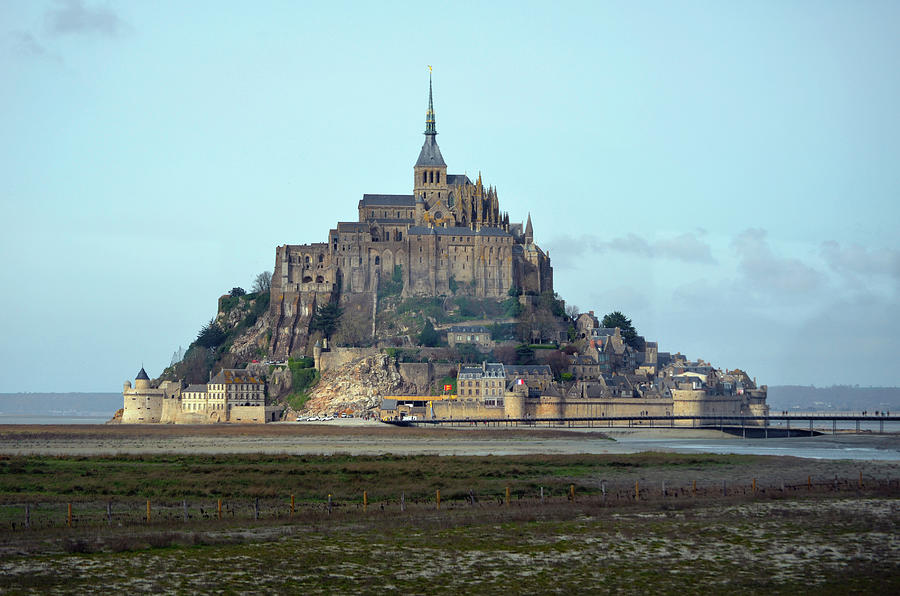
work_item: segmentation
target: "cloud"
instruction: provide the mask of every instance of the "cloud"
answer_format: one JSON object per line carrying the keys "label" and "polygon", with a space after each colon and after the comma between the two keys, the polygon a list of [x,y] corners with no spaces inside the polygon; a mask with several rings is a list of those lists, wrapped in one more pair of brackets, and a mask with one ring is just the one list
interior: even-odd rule
{"label": "cloud", "polygon": [[54,35],[80,34],[85,35],[97,35],[111,37],[115,37],[125,29],[125,23],[108,7],[89,7],[81,0],[59,0],[56,7],[48,11],[46,15],[46,21],[49,32]]}
{"label": "cloud", "polygon": [[634,233],[629,233],[623,236],[606,240],[590,234],[576,238],[558,239],[551,244],[555,251],[579,255],[587,251],[598,253],[616,252],[645,258],[668,259],[691,263],[704,263],[711,264],[716,262],[712,255],[710,246],[698,237],[699,233],[684,233],[671,238],[650,241]]}
{"label": "cloud", "polygon": [[748,229],[737,236],[732,242],[732,246],[735,250],[739,259],[738,268],[746,283],[756,290],[769,290],[773,293],[793,296],[810,293],[820,289],[825,281],[824,274],[795,258],[786,258],[774,254],[767,240],[767,231],[760,229]]}
{"label": "cloud", "polygon": [[843,247],[837,242],[832,240],[821,243],[820,254],[831,269],[836,273],[853,278],[873,276],[886,276],[892,278],[896,281],[900,281],[900,251],[892,249],[885,249],[871,250],[856,244]]}
{"label": "cloud", "polygon": [[56,62],[62,61],[58,55],[47,50],[31,33],[23,31],[15,31],[10,33],[11,43],[14,51],[21,56],[34,59],[50,60]]}

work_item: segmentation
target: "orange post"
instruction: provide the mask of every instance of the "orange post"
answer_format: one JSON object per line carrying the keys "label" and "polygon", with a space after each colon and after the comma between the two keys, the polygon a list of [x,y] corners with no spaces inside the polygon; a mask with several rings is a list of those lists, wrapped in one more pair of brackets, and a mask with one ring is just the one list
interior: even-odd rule
{"label": "orange post", "polygon": [[696,496],[696,480],[694,480],[692,484],[692,496]]}
{"label": "orange post", "polygon": [[222,517],[222,504],[221,499],[217,499],[217,516],[220,521]]}
{"label": "orange post", "polygon": [[508,507],[510,503],[510,488],[507,484],[505,493],[506,491],[505,505]]}
{"label": "orange post", "polygon": [[436,490],[436,509],[440,511],[441,498],[440,493],[440,489]]}
{"label": "orange post", "polygon": [[808,476],[808,490],[811,490],[811,476]]}
{"label": "orange post", "polygon": [[754,495],[757,491],[757,483],[756,478],[753,478],[753,489]]}
{"label": "orange post", "polygon": [[146,503],[146,520],[148,524],[150,523],[151,519],[151,503],[149,499],[148,499]]}
{"label": "orange post", "polygon": [[639,481],[635,481],[635,499],[638,500],[639,500]]}
{"label": "orange post", "polygon": [[570,492],[569,490],[570,495],[569,496],[570,500],[574,500],[574,484],[570,484]]}
{"label": "orange post", "polygon": [[365,513],[367,510],[368,501],[367,496],[367,491],[364,491],[363,496],[363,509]]}

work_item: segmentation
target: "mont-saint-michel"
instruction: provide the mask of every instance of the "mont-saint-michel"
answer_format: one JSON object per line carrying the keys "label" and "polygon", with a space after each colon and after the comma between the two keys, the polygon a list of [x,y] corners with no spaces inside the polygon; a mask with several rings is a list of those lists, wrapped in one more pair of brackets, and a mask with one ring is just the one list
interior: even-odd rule
{"label": "mont-saint-michel", "polygon": [[900,175],[900,47],[898,2],[484,2],[480,3],[318,2],[109,2],[105,0],[2,2],[0,196],[4,202],[0,388],[0,594],[720,594],[900,594],[900,393],[892,360],[900,348]]}
{"label": "mont-saint-michel", "polygon": [[295,418],[300,413],[373,417],[385,420],[504,420],[649,417],[675,417],[673,424],[694,425],[705,417],[755,424],[768,416],[767,390],[741,369],[723,370],[706,361],[659,350],[657,343],[640,336],[628,316],[611,307],[605,317],[569,308],[555,291],[550,254],[539,246],[530,213],[521,222],[501,208],[498,188],[473,175],[450,173],[439,146],[432,79],[429,75],[423,144],[412,167],[412,194],[364,194],[357,204],[357,220],[337,222],[321,242],[277,246],[273,271],[261,273],[250,293],[239,287],[219,299],[217,313],[183,355],[173,358],[173,365],[154,381],[143,368],[124,388],[124,408],[112,421],[124,423],[263,423]]}

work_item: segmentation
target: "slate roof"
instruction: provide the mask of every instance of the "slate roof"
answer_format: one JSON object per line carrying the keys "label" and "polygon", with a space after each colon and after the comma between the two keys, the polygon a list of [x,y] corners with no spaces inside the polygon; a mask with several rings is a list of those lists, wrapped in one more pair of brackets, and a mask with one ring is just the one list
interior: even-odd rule
{"label": "slate roof", "polygon": [[553,375],[549,365],[507,365],[507,373],[511,375],[523,374],[526,375],[532,374],[547,375]]}
{"label": "slate roof", "polygon": [[447,185],[459,185],[472,184],[471,180],[469,179],[467,175],[451,174],[447,174]]}
{"label": "slate roof", "polygon": [[369,226],[367,223],[359,222],[338,222],[337,227],[338,232],[369,232]]}
{"label": "slate roof", "polygon": [[415,207],[414,195],[371,194],[364,194],[363,198],[360,202],[360,206],[394,206]]}
{"label": "slate roof", "polygon": [[415,166],[446,166],[435,138],[435,134],[426,134],[426,138],[416,163]]}
{"label": "slate roof", "polygon": [[598,327],[591,330],[592,337],[598,337],[615,336],[615,328]]}
{"label": "slate roof", "polygon": [[402,219],[390,218],[375,218],[373,221],[379,224],[392,225],[410,225],[414,223],[413,219],[408,219],[400,218]]}
{"label": "slate roof", "polygon": [[464,366],[460,368],[458,378],[481,378],[485,377],[494,378],[506,378],[506,367],[501,363],[483,363],[483,366]]}
{"label": "slate roof", "polygon": [[487,236],[508,237],[510,235],[500,228],[488,227],[482,228],[477,231],[467,227],[437,227],[433,228],[421,226],[413,226],[408,229],[408,234],[423,235],[462,236]]}
{"label": "slate roof", "polygon": [[183,392],[203,392],[203,393],[207,392],[207,385],[203,384],[190,384]]}
{"label": "slate roof", "polygon": [[451,326],[449,330],[452,333],[488,333],[490,332],[486,327],[482,326]]}
{"label": "slate roof", "polygon": [[149,376],[148,376],[143,367],[141,369],[135,378],[137,380],[150,380]]}
{"label": "slate roof", "polygon": [[214,377],[210,381],[211,384],[230,384],[239,383],[260,384],[262,381],[249,374],[246,369],[223,369]]}

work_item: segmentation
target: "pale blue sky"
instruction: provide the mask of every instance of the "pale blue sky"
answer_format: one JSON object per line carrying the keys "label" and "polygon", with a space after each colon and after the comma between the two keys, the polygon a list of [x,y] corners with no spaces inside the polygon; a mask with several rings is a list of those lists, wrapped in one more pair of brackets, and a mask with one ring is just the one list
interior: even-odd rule
{"label": "pale blue sky", "polygon": [[433,64],[438,141],[452,173],[484,174],[515,222],[533,214],[537,242],[552,253],[557,291],[570,303],[602,313],[622,309],[659,348],[746,370],[764,383],[897,385],[900,191],[900,40],[897,2],[747,2],[453,3],[427,9],[420,3],[178,2],[0,1],[0,197],[4,214],[0,306],[0,391],[115,391],[143,365],[158,376],[178,346],[186,346],[214,313],[217,296],[273,267],[276,244],[324,241],[335,222],[353,220],[362,193],[409,193],[424,124],[428,64]]}

